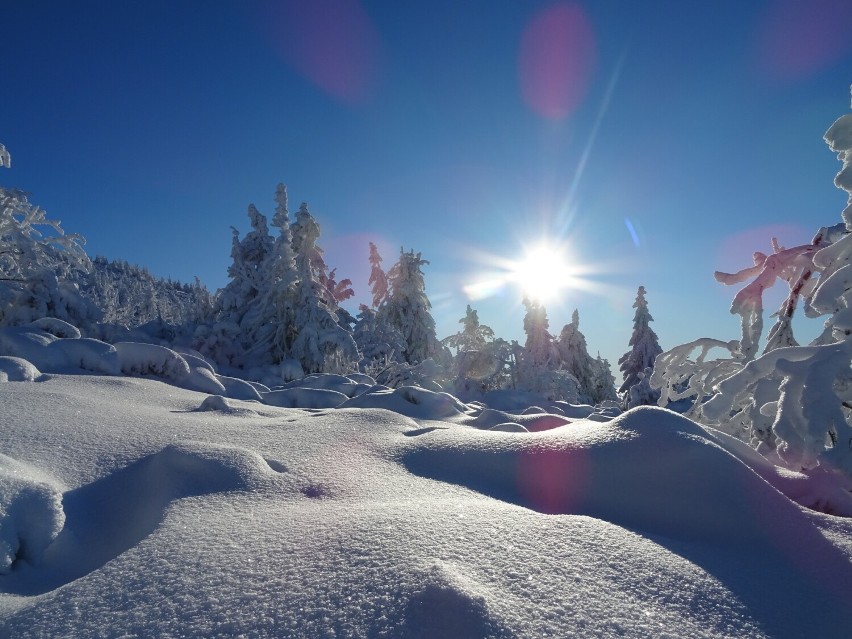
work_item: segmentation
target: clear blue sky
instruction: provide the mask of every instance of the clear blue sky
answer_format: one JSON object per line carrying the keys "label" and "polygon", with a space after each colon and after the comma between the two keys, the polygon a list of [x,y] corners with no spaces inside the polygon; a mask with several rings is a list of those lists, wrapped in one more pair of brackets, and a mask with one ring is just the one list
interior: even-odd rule
{"label": "clear blue sky", "polygon": [[[602,0],[578,3],[466,1],[158,2],[77,2],[6,0],[0,6],[0,139],[12,153],[13,167],[0,173],[3,185],[22,187],[68,230],[88,238],[87,251],[148,266],[154,274],[190,281],[196,274],[213,290],[226,284],[231,224],[246,232],[249,201],[271,217],[275,184],[287,183],[293,209],[306,200],[320,223],[328,262],[354,281],[359,300],[367,300],[367,242],[377,242],[389,268],[403,244],[432,262],[424,271],[440,338],[456,331],[472,286],[497,268],[495,258],[516,259],[540,235],[568,242],[575,262],[589,271],[583,289],[569,289],[546,307],[556,335],[577,307],[592,354],[599,351],[613,363],[628,346],[636,287],[644,284],[663,348],[702,336],[737,338],[739,322],[726,311],[734,292],[714,282],[712,272],[746,267],[754,250],[768,251],[772,233],[788,244],[807,242],[820,225],[837,223],[846,197],[831,184],[839,164],[820,138],[834,119],[849,110],[852,75],[852,4],[848,0],[643,2]],[[523,339],[520,291],[507,285],[473,301],[481,320],[507,339]]]}

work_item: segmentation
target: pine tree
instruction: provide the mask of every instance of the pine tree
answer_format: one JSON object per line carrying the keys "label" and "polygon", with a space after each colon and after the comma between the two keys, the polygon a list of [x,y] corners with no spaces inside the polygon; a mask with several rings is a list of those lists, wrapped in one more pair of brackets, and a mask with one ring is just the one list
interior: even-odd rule
{"label": "pine tree", "polygon": [[618,362],[625,380],[619,389],[619,394],[623,394],[640,381],[640,373],[644,373],[646,368],[653,369],[655,358],[663,351],[659,345],[657,336],[648,324],[654,320],[648,310],[648,306],[645,297],[645,287],[639,286],[633,307],[636,311],[634,317],[634,329],[629,344],[632,348],[620,358]]}
{"label": "pine tree", "polygon": [[402,333],[406,344],[405,360],[412,365],[441,354],[441,347],[436,337],[434,320],[429,311],[431,304],[425,292],[425,280],[420,267],[430,262],[421,258],[421,253],[405,252],[401,247],[399,260],[387,273],[389,289],[387,297],[379,312]]}

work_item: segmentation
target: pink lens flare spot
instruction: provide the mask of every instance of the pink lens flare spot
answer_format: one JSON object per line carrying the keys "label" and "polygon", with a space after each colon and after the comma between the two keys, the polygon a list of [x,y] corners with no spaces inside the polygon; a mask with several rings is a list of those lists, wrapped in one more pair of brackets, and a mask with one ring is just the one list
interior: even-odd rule
{"label": "pink lens flare spot", "polygon": [[518,491],[526,506],[536,511],[548,514],[568,514],[574,512],[581,505],[588,479],[588,464],[581,450],[569,451],[545,448],[524,451],[519,457],[517,469]]}
{"label": "pink lens flare spot", "polygon": [[776,80],[793,82],[804,79],[832,65],[852,53],[852,3],[848,0],[785,0],[769,4],[769,10],[757,33],[757,66],[759,71]]}
{"label": "pink lens flare spot", "polygon": [[522,96],[527,105],[536,113],[551,120],[559,120],[573,112],[585,96],[595,66],[596,56],[596,42],[594,32],[581,6],[574,3],[558,3],[539,12],[528,24],[523,33],[520,46],[519,69]]}
{"label": "pink lens flare spot", "polygon": [[364,104],[372,97],[379,76],[380,38],[368,14],[358,0],[312,0],[304,3],[289,3],[278,5],[275,13],[276,45],[289,65],[325,92],[344,103],[352,105]]}

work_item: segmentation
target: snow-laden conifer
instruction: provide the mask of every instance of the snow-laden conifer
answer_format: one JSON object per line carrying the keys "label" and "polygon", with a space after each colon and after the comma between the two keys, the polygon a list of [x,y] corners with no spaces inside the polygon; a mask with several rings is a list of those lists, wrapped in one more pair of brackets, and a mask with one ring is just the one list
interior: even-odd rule
{"label": "snow-laden conifer", "polygon": [[[238,365],[251,365],[256,362],[248,353],[254,343],[253,338],[260,332],[263,321],[262,304],[262,293],[267,282],[266,271],[274,242],[269,233],[266,218],[251,203],[247,210],[252,230],[241,240],[238,229],[232,227],[232,262],[228,269],[230,281],[216,296],[214,325],[208,330],[202,329],[198,344],[200,351],[218,361]],[[227,340],[236,335],[238,342],[220,343],[215,336]]]}
{"label": "snow-laden conifer", "polygon": [[401,248],[399,261],[391,268],[387,275],[389,289],[387,297],[379,312],[385,316],[389,322],[397,328],[404,337],[406,344],[405,360],[411,364],[416,364],[441,353],[441,347],[436,336],[434,320],[430,313],[431,304],[426,294],[424,276],[420,267],[430,262],[423,259],[420,253],[406,252]]}
{"label": "snow-laden conifer", "polygon": [[362,357],[359,363],[359,369],[365,372],[374,372],[392,363],[404,361],[404,356],[407,345],[401,332],[392,324],[388,320],[386,315],[361,304],[353,334],[353,338]]}
{"label": "snow-laden conifer", "polygon": [[379,308],[387,298],[388,292],[388,283],[386,274],[381,266],[383,260],[375,244],[370,241],[369,246],[370,251],[369,258],[371,269],[368,284],[371,288],[373,308]]}
{"label": "snow-laden conifer", "polygon": [[549,332],[549,322],[545,308],[538,300],[525,297],[523,301],[526,311],[523,322],[526,339],[524,348],[523,363],[524,374],[530,376],[542,371],[556,369],[559,357],[559,353],[553,341],[553,337]]}
{"label": "snow-laden conifer", "polygon": [[633,321],[633,331],[629,342],[630,350],[623,355],[618,361],[624,380],[618,390],[620,394],[627,392],[631,386],[638,383],[644,374],[645,369],[653,369],[655,358],[662,352],[657,336],[649,324],[653,319],[648,309],[648,305],[645,298],[646,290],[643,286],[639,286],[633,308],[636,309]]}
{"label": "snow-laden conifer", "polygon": [[481,324],[476,310],[467,305],[465,317],[461,318],[458,322],[463,326],[462,331],[443,339],[442,342],[445,346],[456,349],[457,353],[482,350],[488,342],[494,339],[494,332],[489,326]]}
{"label": "snow-laden conifer", "polygon": [[594,383],[594,361],[588,352],[585,335],[579,330],[579,312],[575,309],[572,314],[572,321],[563,327],[557,345],[559,356],[561,363],[560,368],[571,373],[578,380],[580,387],[580,399],[592,403],[594,394],[592,390]]}
{"label": "snow-laden conifer", "polygon": [[591,385],[588,389],[591,403],[596,404],[609,400],[617,401],[618,398],[615,387],[615,379],[611,371],[608,360],[601,358],[599,353],[594,361],[592,359],[592,370]]}
{"label": "snow-laden conifer", "polygon": [[307,204],[303,203],[296,215],[296,222],[292,227],[293,245],[296,249],[295,262],[298,281],[296,288],[296,304],[294,314],[294,339],[291,349],[291,356],[300,362],[305,373],[328,372],[345,372],[351,370],[358,360],[358,351],[351,334],[338,324],[338,317],[328,305],[324,288],[318,279],[317,256],[322,257],[315,244],[320,234],[320,227],[309,211]]}
{"label": "snow-laden conifer", "polygon": [[294,315],[297,277],[289,217],[287,189],[284,184],[278,183],[274,198],[276,205],[275,212],[271,220],[272,226],[278,230],[266,262],[263,266],[263,280],[260,291],[259,310],[250,340],[249,352],[256,354],[255,363],[269,362],[279,364],[289,356],[289,351],[295,337],[294,330]]}
{"label": "snow-laden conifer", "polygon": [[526,309],[524,320],[524,330],[527,336],[518,367],[515,384],[517,389],[535,393],[546,399],[553,400],[560,400],[576,403],[579,399],[579,384],[575,376],[568,371],[559,369],[560,354],[553,337],[549,332],[549,323],[545,307],[538,300],[527,298],[523,300]]}

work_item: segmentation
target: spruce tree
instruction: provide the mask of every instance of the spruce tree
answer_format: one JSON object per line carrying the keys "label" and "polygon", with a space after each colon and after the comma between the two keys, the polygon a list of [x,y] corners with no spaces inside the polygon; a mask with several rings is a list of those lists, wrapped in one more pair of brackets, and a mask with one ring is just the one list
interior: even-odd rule
{"label": "spruce tree", "polygon": [[561,368],[569,372],[576,377],[579,383],[581,399],[590,402],[594,402],[594,361],[588,353],[586,339],[579,327],[579,311],[575,309],[572,315],[572,322],[563,327],[558,342],[558,348],[561,361]]}
{"label": "spruce tree", "polygon": [[381,266],[383,260],[379,253],[375,244],[370,241],[369,246],[370,250],[369,261],[371,265],[371,271],[368,283],[371,288],[372,296],[372,307],[378,309],[386,299],[388,294],[388,283],[386,274]]}
{"label": "spruce tree", "polygon": [[631,349],[622,356],[618,361],[625,380],[619,389],[619,393],[623,394],[628,391],[630,387],[640,382],[641,376],[647,368],[653,369],[655,358],[663,351],[659,345],[657,336],[648,324],[654,319],[649,312],[645,296],[646,292],[644,286],[639,286],[636,299],[633,305],[635,309],[633,332],[629,342]]}
{"label": "spruce tree", "polygon": [[456,334],[446,338],[442,341],[444,345],[456,349],[458,353],[470,351],[479,351],[483,349],[489,341],[494,339],[494,332],[490,327],[480,324],[477,311],[467,304],[466,315],[458,321],[463,325],[462,331]]}
{"label": "spruce tree", "polygon": [[417,364],[440,353],[441,347],[436,336],[434,320],[429,311],[431,304],[426,294],[424,277],[420,267],[430,262],[421,258],[421,253],[405,252],[401,247],[399,261],[391,268],[387,275],[389,288],[387,297],[379,312],[394,326],[399,330],[405,339],[406,347],[405,359],[410,364]]}
{"label": "spruce tree", "polygon": [[351,334],[339,324],[337,315],[329,305],[325,287],[320,283],[317,257],[320,253],[316,244],[321,229],[307,208],[307,204],[303,203],[296,215],[296,222],[293,226],[293,247],[297,248],[295,258],[296,273],[299,279],[296,289],[296,304],[294,316],[294,330],[295,336],[291,349],[291,356],[298,360],[306,373],[327,372],[341,373],[352,369],[358,358],[358,351]]}
{"label": "spruce tree", "polygon": [[286,186],[278,183],[275,195],[276,209],[271,221],[278,232],[264,268],[260,307],[251,349],[262,360],[277,364],[289,357],[289,351],[295,337],[294,314],[297,277],[288,208],[288,199]]}
{"label": "spruce tree", "polygon": [[545,307],[539,301],[524,297],[523,303],[526,309],[524,320],[524,331],[527,337],[524,349],[524,367],[526,374],[531,375],[538,371],[554,369],[558,358],[558,353],[553,342],[553,336],[548,332],[549,324]]}

